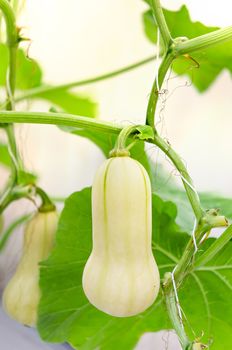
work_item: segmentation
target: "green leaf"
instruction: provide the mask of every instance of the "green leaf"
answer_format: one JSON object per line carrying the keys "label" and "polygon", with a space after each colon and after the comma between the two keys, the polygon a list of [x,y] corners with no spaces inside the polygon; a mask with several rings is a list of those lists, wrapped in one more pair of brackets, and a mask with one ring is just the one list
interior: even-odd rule
{"label": "green leaf", "polygon": [[[223,69],[227,69],[232,73],[232,41],[226,43],[218,44],[214,47],[203,50],[192,54],[192,59],[183,56],[175,60],[173,64],[173,70],[180,75],[188,75],[193,84],[198,90],[202,92],[208,89],[211,84],[212,84]],[[173,38],[180,37],[188,37],[189,39],[220,29],[217,27],[208,27],[200,22],[193,22],[190,17],[187,7],[184,5],[177,11],[172,11],[164,9],[164,14]],[[156,43],[157,41],[157,26],[151,10],[149,10],[143,14],[144,27],[146,35],[151,42]]]}
{"label": "green leaf", "polygon": [[[160,196],[165,200],[170,200],[176,203],[178,209],[177,222],[184,230],[188,232],[192,232],[194,221],[194,215],[185,191],[180,187],[171,179],[169,174],[164,171],[161,166],[157,166],[157,171],[154,179],[154,174],[153,169],[150,173],[153,179],[153,191]],[[223,197],[223,195],[204,192],[199,194],[200,200],[204,210],[215,208],[216,209],[220,209],[220,213],[228,218],[226,219],[232,220],[232,198]]]}
{"label": "green leaf", "polygon": [[141,125],[137,127],[136,130],[139,131],[139,134],[136,135],[136,139],[137,138],[141,140],[153,140],[154,138],[154,133],[153,128],[147,125]]}
{"label": "green leaf", "polygon": [[42,71],[39,65],[36,61],[36,60],[30,58],[26,56],[24,51],[21,49],[19,49],[17,55],[17,64],[16,85],[17,89],[24,90],[29,89],[40,86],[42,82]]}
{"label": "green leaf", "polygon": [[37,95],[35,99],[43,99],[59,107],[64,111],[71,114],[81,115],[82,116],[95,117],[97,113],[97,104],[94,102],[90,100],[90,98],[82,96],[63,90],[57,90],[53,91],[48,91]]}
{"label": "green leaf", "polygon": [[21,185],[27,185],[32,184],[30,185],[36,184],[37,178],[37,176],[35,174],[31,173],[21,170],[19,171],[18,172],[18,183]]}
{"label": "green leaf", "polygon": [[[16,83],[16,88],[21,90],[33,88],[39,86],[41,83],[42,76],[42,72],[38,64],[35,60],[27,58],[23,50],[19,49],[17,52],[17,65],[16,70],[17,68]],[[4,44],[0,44],[0,55],[1,59],[0,74],[0,85],[5,87],[6,83],[7,69],[9,61],[8,50],[7,46]]]}
{"label": "green leaf", "polygon": [[[18,172],[18,183],[23,184],[21,185],[31,184],[35,184],[36,180],[37,180],[37,176],[34,174],[20,170]],[[11,159],[9,153],[8,148],[6,144],[0,143],[0,163],[6,167],[10,167],[11,165]]]}
{"label": "green leaf", "polygon": [[[201,334],[204,325],[205,334],[204,338],[205,342],[209,337],[214,342],[210,349],[220,350],[230,348],[232,340],[232,326],[231,322],[232,306],[231,302],[232,292],[232,258],[232,242],[229,242],[215,257],[214,259],[204,266],[200,267],[193,273],[188,278],[185,288],[190,290],[188,298],[184,293],[184,290],[181,294],[183,309],[187,311],[187,316],[192,313],[191,322],[191,327],[193,325],[197,334]],[[206,247],[215,242],[215,239],[209,239],[206,244]],[[202,312],[195,313],[196,308]],[[193,300],[190,304],[189,300]]]}
{"label": "green leaf", "polygon": [[11,165],[11,159],[9,154],[7,145],[2,143],[0,143],[0,163],[6,167],[10,167]]}
{"label": "green leaf", "polygon": [[101,349],[118,349],[127,350],[132,349],[135,344],[143,333],[147,331],[154,331],[168,326],[168,321],[165,313],[161,312],[163,307],[161,301],[157,302],[141,316],[126,318],[118,318],[112,317],[101,312],[90,305],[83,292],[81,283],[83,268],[91,250],[91,210],[90,189],[86,189],[82,191],[74,194],[66,200],[64,209],[61,215],[58,229],[56,247],[50,257],[46,262],[42,263],[40,285],[43,293],[40,305],[40,315],[38,327],[42,338],[47,341],[58,342],[68,341],[75,349],[94,349],[99,347]]}
{"label": "green leaf", "polygon": [[[143,314],[128,318],[116,318],[102,313],[89,304],[83,292],[81,282],[84,265],[91,251],[91,192],[89,188],[70,196],[66,201],[59,223],[56,246],[48,260],[41,264],[41,274],[40,283],[42,294],[39,310],[39,318],[38,327],[40,334],[44,340],[52,342],[69,342],[75,349],[126,350],[133,349],[143,333],[171,328],[166,311],[160,299]],[[194,271],[180,290],[180,301],[188,320],[185,325],[190,334],[189,323],[199,337],[204,332],[203,342],[207,342],[212,336],[214,341],[211,350],[222,350],[229,349],[232,341],[231,322],[232,306],[231,302],[232,292],[232,271],[230,267],[231,261],[232,245],[228,244],[223,253],[218,256],[213,263]],[[165,202],[157,196],[153,196],[153,235],[155,250],[155,256],[159,266],[161,277],[168,271],[172,271],[176,263],[180,258],[189,236],[183,233],[175,222],[177,211],[176,206],[170,202]],[[207,243],[207,247],[216,240],[211,239]],[[195,337],[190,333],[191,339]]]}
{"label": "green leaf", "polygon": [[108,157],[109,153],[113,148],[116,140],[116,136],[111,134],[97,132],[91,130],[78,128],[66,126],[59,126],[60,129],[66,132],[79,136],[83,137],[88,139],[101,149],[101,150],[106,157]]}
{"label": "green leaf", "polygon": [[[18,173],[18,183],[23,184],[21,185],[31,184],[35,184],[37,177],[36,175],[25,171],[19,170]],[[0,163],[6,167],[10,167],[11,165],[11,160],[8,149],[7,145],[5,144],[0,143]]]}
{"label": "green leaf", "polygon": [[232,199],[221,196],[219,194],[207,193],[201,193],[200,196],[201,201],[204,207],[204,208],[208,209],[209,207],[213,205],[214,208],[219,208],[221,213],[227,217],[228,219],[232,220]]}
{"label": "green leaf", "polygon": [[[164,200],[172,201],[177,205],[178,211],[176,220],[178,225],[180,225],[185,232],[192,232],[194,221],[194,215],[192,209],[185,191],[183,186],[179,186],[179,185],[176,181],[176,177],[164,169],[161,164],[155,164],[152,160],[147,157],[148,164],[146,168],[149,169],[149,173],[153,192],[160,196]],[[205,210],[214,208],[215,209],[220,209],[220,213],[225,216],[230,220],[232,220],[232,199],[219,194],[212,193],[206,192],[199,192],[199,195],[202,206]]]}

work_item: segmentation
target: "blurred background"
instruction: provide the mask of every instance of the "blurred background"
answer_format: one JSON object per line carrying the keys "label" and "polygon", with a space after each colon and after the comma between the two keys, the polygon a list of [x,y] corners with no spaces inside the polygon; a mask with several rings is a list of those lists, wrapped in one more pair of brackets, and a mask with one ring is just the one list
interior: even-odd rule
{"label": "blurred background", "polygon": [[[24,33],[32,40],[28,49],[29,56],[38,60],[42,67],[45,81],[54,85],[89,78],[127,65],[143,59],[155,53],[155,48],[146,38],[143,31],[142,14],[148,7],[142,0],[100,0],[96,1],[72,0],[27,0],[18,24],[24,27]],[[200,95],[193,86],[187,86],[188,79],[184,77],[172,79],[168,86],[170,98],[167,99],[159,127],[163,135],[182,156],[194,181],[197,190],[219,192],[227,196],[232,196],[232,169],[230,165],[231,153],[231,137],[232,123],[231,112],[232,82],[229,72],[223,72],[206,93]],[[41,185],[51,196],[64,197],[86,186],[91,185],[95,171],[104,158],[100,150],[88,140],[63,132],[54,126],[21,125],[17,127],[17,138],[22,156],[27,167],[39,175]],[[154,62],[130,72],[106,81],[73,90],[84,96],[88,96],[98,104],[98,117],[109,121],[127,123],[140,123],[145,121],[146,108],[151,87],[155,74],[157,62]],[[188,6],[192,19],[201,21],[206,25],[223,27],[231,24],[231,3],[226,0],[221,0],[220,5],[208,0],[197,1],[163,0],[162,5],[169,9],[176,10],[184,3]],[[9,244],[5,252],[0,258],[0,289],[4,286],[13,270],[20,253],[21,236],[19,232]],[[14,204],[7,210],[6,223],[23,211],[27,211],[30,205],[27,201],[24,205]],[[169,173],[173,169],[162,154],[153,147],[149,147],[148,152],[157,161],[161,162]],[[32,110],[48,111],[50,104],[36,102],[25,106]],[[152,337],[144,339],[140,349],[152,349],[157,339]],[[5,181],[8,175],[7,171],[1,168],[0,185]],[[9,342],[4,331],[6,341],[4,350],[13,349]],[[31,345],[30,349],[48,349],[40,345]],[[161,341],[157,349],[165,349],[165,342]],[[180,349],[173,342],[167,349]],[[0,333],[3,331],[1,318]],[[26,344],[19,349],[27,349]]]}
{"label": "blurred background", "polygon": [[[140,0],[115,1],[105,0],[87,2],[82,0],[61,0],[39,1],[27,0],[25,11],[20,22],[24,26],[32,40],[29,54],[40,62],[44,70],[44,80],[49,83],[58,84],[82,79],[110,71],[137,61],[155,53],[153,47],[144,36],[141,14],[148,7]],[[164,133],[170,142],[186,161],[190,173],[198,190],[209,190],[222,192],[231,196],[232,192],[231,180],[232,168],[227,164],[230,157],[230,132],[232,123],[231,112],[232,82],[228,72],[223,72],[208,91],[200,95],[194,87],[179,87],[185,85],[187,77],[173,79],[168,89],[175,90],[166,103],[164,114]],[[19,127],[23,146],[24,158],[40,175],[41,185],[51,193],[63,196],[92,183],[94,173],[101,160],[101,153],[88,141],[64,134],[54,127],[44,126],[26,126]],[[155,71],[155,62],[128,73],[101,83],[77,89],[77,91],[89,96],[98,103],[99,118],[115,121],[131,122],[141,122],[145,120],[146,107]],[[231,5],[225,0],[221,2],[219,7],[206,0],[199,2],[188,0],[187,5],[193,20],[199,20],[208,25],[226,26],[231,23],[230,11]],[[161,2],[170,9],[178,9],[183,2],[178,0],[166,1]],[[37,105],[32,108],[48,110],[48,106]]]}

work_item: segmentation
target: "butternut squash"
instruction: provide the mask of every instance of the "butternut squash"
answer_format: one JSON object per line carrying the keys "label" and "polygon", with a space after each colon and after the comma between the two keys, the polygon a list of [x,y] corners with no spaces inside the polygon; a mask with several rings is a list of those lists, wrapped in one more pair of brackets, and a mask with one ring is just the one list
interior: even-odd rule
{"label": "butternut squash", "polygon": [[92,208],[93,248],[83,272],[83,289],[89,301],[97,308],[113,316],[122,317],[132,316],[140,313],[147,309],[153,303],[157,296],[160,284],[159,272],[151,249],[152,229],[151,206],[151,187],[148,174],[141,164],[127,156],[120,156],[107,159],[96,173],[92,189]]}
{"label": "butternut squash", "polygon": [[3,306],[5,310],[12,318],[25,325],[31,326],[35,326],[37,319],[37,307],[40,299],[39,278],[39,262],[42,260],[47,258],[53,246],[58,219],[58,215],[56,211],[50,211],[48,212],[38,212],[35,215],[27,225],[25,229],[23,248],[22,256],[15,273],[4,290],[3,297]]}

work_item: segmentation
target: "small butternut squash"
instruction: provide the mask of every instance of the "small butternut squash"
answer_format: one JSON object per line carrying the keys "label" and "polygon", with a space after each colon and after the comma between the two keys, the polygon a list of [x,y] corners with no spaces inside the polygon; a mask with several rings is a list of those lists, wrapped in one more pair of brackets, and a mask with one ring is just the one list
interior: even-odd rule
{"label": "small butternut squash", "polygon": [[22,256],[15,273],[4,290],[3,297],[3,306],[5,310],[12,318],[25,325],[31,326],[35,326],[37,319],[37,307],[40,299],[39,278],[39,262],[42,260],[47,258],[53,246],[55,234],[57,228],[58,216],[57,211],[37,212],[35,215],[27,225],[25,229],[23,248]]}
{"label": "small butternut squash", "polygon": [[159,272],[151,248],[152,229],[151,212],[151,186],[147,172],[141,164],[127,156],[120,156],[107,159],[97,172],[93,183],[92,192],[93,248],[83,272],[83,289],[90,302],[97,308],[113,316],[126,317],[135,315],[144,311],[153,303],[157,296],[160,284]]}

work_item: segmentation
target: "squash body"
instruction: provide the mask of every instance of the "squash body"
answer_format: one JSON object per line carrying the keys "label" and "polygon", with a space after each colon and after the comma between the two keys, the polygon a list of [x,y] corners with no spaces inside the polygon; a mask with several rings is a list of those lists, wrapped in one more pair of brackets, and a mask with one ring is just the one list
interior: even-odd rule
{"label": "squash body", "polygon": [[37,319],[37,309],[40,297],[39,280],[39,262],[47,258],[54,244],[54,240],[58,221],[58,215],[56,211],[42,213],[38,212],[27,225],[25,229],[22,256],[15,273],[4,290],[3,297],[3,306],[8,315],[20,323],[30,326],[35,326]]}
{"label": "squash body", "polygon": [[93,249],[84,269],[83,278],[83,289],[90,302],[99,309],[113,316],[122,317],[132,316],[144,311],[153,303],[157,296],[160,284],[159,272],[151,248],[152,231],[151,212],[151,189],[150,182],[147,172],[139,162],[128,157],[114,157],[105,161],[96,174],[92,189]]}

